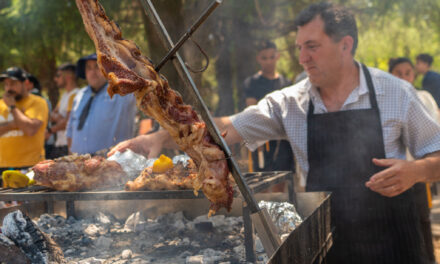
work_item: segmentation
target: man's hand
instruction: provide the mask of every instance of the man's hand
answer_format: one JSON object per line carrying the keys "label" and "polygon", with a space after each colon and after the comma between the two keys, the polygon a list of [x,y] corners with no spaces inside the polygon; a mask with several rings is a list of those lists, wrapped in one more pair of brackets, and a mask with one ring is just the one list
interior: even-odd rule
{"label": "man's hand", "polygon": [[8,107],[12,105],[16,105],[15,94],[10,94],[12,93],[5,92],[3,96],[3,99],[5,103]]}
{"label": "man's hand", "polygon": [[118,151],[123,152],[129,149],[136,153],[146,156],[148,158],[153,158],[158,157],[162,149],[163,145],[160,131],[155,133],[147,135],[143,135],[121,142],[111,149],[107,156],[111,156]]}
{"label": "man's hand", "polygon": [[413,185],[421,180],[420,176],[425,173],[421,167],[417,165],[416,161],[410,161],[395,159],[373,159],[373,163],[378,166],[387,167],[386,169],[373,175],[365,185],[372,190],[384,196],[391,197],[397,196],[412,187]]}

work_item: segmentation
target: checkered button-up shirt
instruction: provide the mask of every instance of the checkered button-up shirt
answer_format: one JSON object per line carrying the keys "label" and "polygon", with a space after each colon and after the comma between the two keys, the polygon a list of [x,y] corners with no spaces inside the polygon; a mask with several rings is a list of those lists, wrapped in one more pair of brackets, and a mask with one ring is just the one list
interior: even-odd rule
{"label": "checkered button-up shirt", "polygon": [[[232,124],[242,137],[249,149],[254,150],[269,139],[285,139],[289,140],[300,168],[303,173],[305,182],[309,168],[307,152],[307,116],[309,101],[313,101],[315,114],[326,113],[326,108],[317,89],[307,79],[297,84],[269,94],[256,105],[250,106],[240,113],[231,116]],[[427,111],[418,98],[413,87],[408,83],[378,69],[369,68],[376,94],[382,124],[386,158],[406,159],[405,152],[406,146],[414,157],[420,158],[427,154],[440,150],[440,125],[430,117]],[[362,67],[358,67],[360,76],[360,85],[354,89],[344,103],[340,111],[371,108],[368,89]]]}

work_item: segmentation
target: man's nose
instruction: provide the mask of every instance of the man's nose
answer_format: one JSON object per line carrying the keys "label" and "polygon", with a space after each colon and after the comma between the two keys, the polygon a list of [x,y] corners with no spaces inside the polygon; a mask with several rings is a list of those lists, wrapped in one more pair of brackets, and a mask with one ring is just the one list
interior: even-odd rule
{"label": "man's nose", "polygon": [[301,49],[299,52],[299,63],[302,65],[308,62],[309,60],[310,62],[310,56],[306,50],[305,49]]}

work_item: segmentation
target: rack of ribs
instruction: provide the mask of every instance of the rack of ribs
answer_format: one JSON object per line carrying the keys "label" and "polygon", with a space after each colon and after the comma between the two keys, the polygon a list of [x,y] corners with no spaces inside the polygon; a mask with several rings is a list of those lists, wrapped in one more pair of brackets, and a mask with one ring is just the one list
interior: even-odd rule
{"label": "rack of ribs", "polygon": [[122,34],[118,26],[106,16],[104,9],[97,0],[75,0],[82,17],[86,30],[94,43],[97,53],[99,67],[109,81],[108,92],[111,97],[115,94],[124,95],[134,93],[137,101],[137,105],[145,114],[154,118],[163,128],[167,130],[178,146],[192,158],[198,169],[198,176],[193,182],[195,195],[200,188],[211,203],[209,216],[224,206],[229,212],[233,199],[233,191],[229,181],[229,171],[225,155],[218,145],[214,142],[207,129],[205,124],[191,106],[184,103],[181,96],[169,87],[168,82],[155,71],[152,63],[147,57],[143,56],[134,42],[122,38]]}

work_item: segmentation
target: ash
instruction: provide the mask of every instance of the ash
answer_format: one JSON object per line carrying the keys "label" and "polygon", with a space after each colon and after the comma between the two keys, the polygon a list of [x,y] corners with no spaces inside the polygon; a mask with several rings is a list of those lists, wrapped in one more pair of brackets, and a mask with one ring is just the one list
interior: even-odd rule
{"label": "ash", "polygon": [[[222,215],[216,215],[209,218],[205,215],[200,216],[191,221],[185,218],[182,212],[163,215],[155,219],[148,219],[139,212],[133,214],[123,221],[117,220],[112,214],[99,212],[96,216],[79,220],[72,217],[66,219],[62,216],[45,214],[41,215],[37,222],[38,227],[53,238],[63,250],[66,260],[70,263],[87,264],[116,263],[120,264],[131,263],[186,263],[190,264],[213,263],[246,263],[244,245],[244,231],[242,217],[226,217]],[[256,242],[256,253],[257,263],[267,263],[267,257],[260,242],[257,237]]]}

